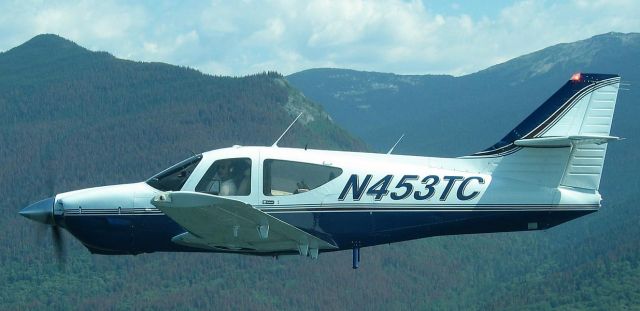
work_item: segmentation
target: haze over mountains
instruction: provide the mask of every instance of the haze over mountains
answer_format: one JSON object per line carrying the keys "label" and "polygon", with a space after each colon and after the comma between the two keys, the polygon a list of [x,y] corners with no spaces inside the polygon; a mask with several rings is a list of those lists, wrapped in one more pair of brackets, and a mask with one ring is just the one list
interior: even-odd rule
{"label": "haze over mountains", "polygon": [[[312,69],[289,75],[287,79],[310,99],[321,103],[337,122],[379,151],[386,151],[403,132],[407,135],[393,153],[438,156],[462,156],[484,149],[497,141],[529,114],[576,72],[618,73],[623,77],[611,134],[629,138],[620,144],[610,144],[600,191],[604,196],[603,211],[550,230],[543,235],[509,234],[503,236],[514,252],[532,252],[526,255],[499,259],[505,270],[520,267],[519,273],[540,273],[533,282],[528,280],[504,286],[493,283],[498,288],[490,292],[502,292],[484,306],[501,309],[590,308],[616,309],[640,304],[637,286],[627,286],[639,279],[640,256],[633,249],[640,247],[637,227],[640,222],[637,200],[640,187],[640,141],[637,137],[640,133],[640,58],[640,34],[608,33],[573,43],[559,44],[509,61],[472,74],[459,77],[435,75],[412,76],[338,69]],[[470,236],[478,246],[488,242]],[[527,245],[543,246],[535,251],[527,250]],[[474,259],[479,261],[491,255],[480,254]],[[536,258],[543,254],[544,259],[534,264]],[[506,280],[518,275],[506,273]],[[528,263],[521,265],[515,264],[517,259]],[[616,293],[607,288],[617,287]]]}
{"label": "haze over mountains", "polygon": [[[287,79],[313,101],[321,103],[334,120],[370,144],[378,151],[386,151],[402,133],[406,134],[404,141],[397,148],[397,153],[407,153],[434,156],[461,156],[481,150],[493,144],[522,120],[563,84],[574,72],[592,72],[619,73],[627,83],[640,85],[640,34],[609,33],[578,42],[557,45],[508,61],[473,74],[457,77],[442,75],[400,75],[372,72],[363,72],[341,69],[312,69],[289,75]],[[638,89],[620,93],[622,104],[619,109],[624,113],[632,109],[623,103],[637,95]],[[463,143],[452,144],[448,142],[452,134],[462,138],[470,138]],[[621,123],[616,120],[615,127]]]}
{"label": "haze over mountains", "polygon": [[[120,60],[104,52],[91,52],[55,35],[42,35],[0,55],[0,120],[6,125],[0,129],[0,190],[0,226],[5,229],[0,239],[0,309],[90,309],[356,309],[475,309],[479,310],[614,309],[637,307],[640,303],[639,213],[637,208],[639,181],[638,101],[640,38],[637,34],[607,34],[583,41],[551,47],[467,76],[405,76],[334,69],[309,70],[289,76],[286,81],[276,72],[240,78],[212,77],[191,69],[156,63],[143,63]],[[20,208],[51,193],[106,184],[138,181],[195,152],[238,144],[270,145],[301,109],[307,117],[291,131],[283,145],[356,150],[364,150],[364,144],[337,126],[333,121],[358,136],[375,149],[387,150],[401,133],[408,133],[396,152],[435,155],[463,155],[489,146],[525,117],[576,71],[618,72],[631,86],[620,92],[612,133],[629,139],[610,145],[602,186],[604,208],[600,212],[547,231],[434,238],[363,249],[361,270],[352,272],[349,253],[322,254],[317,262],[296,258],[274,259],[220,254],[146,254],[138,256],[94,256],[69,236],[65,241],[69,254],[65,270],[57,269],[49,236],[40,234],[34,224],[16,214]]]}

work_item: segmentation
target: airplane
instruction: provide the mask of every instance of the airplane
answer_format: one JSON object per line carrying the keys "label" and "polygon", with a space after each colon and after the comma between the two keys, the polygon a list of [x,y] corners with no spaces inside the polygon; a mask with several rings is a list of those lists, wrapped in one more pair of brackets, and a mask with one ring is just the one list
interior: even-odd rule
{"label": "airplane", "polygon": [[601,207],[601,196],[598,191],[608,142],[621,139],[609,135],[620,82],[619,75],[576,73],[547,100],[497,143],[483,151],[456,158],[423,157],[391,154],[392,149],[387,154],[316,150],[278,147],[277,143],[291,127],[292,123],[272,146],[234,146],[194,155],[160,172],[143,182],[107,186],[60,193],[25,207],[19,213],[26,218],[52,226],[56,247],[60,250],[60,228],[66,229],[93,254],[115,255],[160,252],[202,252],[233,253],[264,256],[299,255],[316,259],[320,253],[347,250],[352,250],[352,268],[357,269],[360,263],[360,248],[436,236],[517,231],[544,230],[596,211]]}

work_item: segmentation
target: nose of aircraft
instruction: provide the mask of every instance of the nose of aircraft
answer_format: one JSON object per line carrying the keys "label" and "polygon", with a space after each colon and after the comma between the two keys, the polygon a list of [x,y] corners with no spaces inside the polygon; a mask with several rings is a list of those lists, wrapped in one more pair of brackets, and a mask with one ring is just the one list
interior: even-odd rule
{"label": "nose of aircraft", "polygon": [[54,197],[51,197],[32,204],[22,209],[19,214],[29,219],[45,224],[54,225],[53,210],[55,199]]}

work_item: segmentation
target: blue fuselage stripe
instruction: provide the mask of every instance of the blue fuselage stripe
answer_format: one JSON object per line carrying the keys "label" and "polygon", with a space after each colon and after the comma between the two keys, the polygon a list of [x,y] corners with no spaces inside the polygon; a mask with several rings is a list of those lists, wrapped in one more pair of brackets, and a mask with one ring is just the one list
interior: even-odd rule
{"label": "blue fuselage stripe", "polygon": [[[482,208],[435,208],[393,209],[359,208],[330,210],[313,208],[296,210],[284,209],[267,212],[273,216],[300,229],[336,245],[341,249],[351,248],[352,241],[357,241],[362,247],[441,235],[530,230],[530,223],[536,223],[535,229],[544,229],[593,212],[598,208],[594,206],[584,208],[517,208],[490,209]],[[57,220],[93,252],[109,254],[132,254],[144,252],[167,251],[214,251],[178,245],[171,242],[171,238],[187,231],[166,215],[157,213],[139,214],[112,214],[104,215],[86,214],[69,214]]]}

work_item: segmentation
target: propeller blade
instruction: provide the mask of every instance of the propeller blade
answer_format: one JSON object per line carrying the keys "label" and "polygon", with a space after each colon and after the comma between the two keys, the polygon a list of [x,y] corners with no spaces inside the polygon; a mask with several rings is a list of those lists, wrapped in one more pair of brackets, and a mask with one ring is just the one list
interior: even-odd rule
{"label": "propeller blade", "polygon": [[44,243],[47,233],[49,226],[49,225],[38,223],[37,226],[36,237],[36,241],[42,243]]}
{"label": "propeller blade", "polygon": [[52,238],[54,246],[54,250],[58,263],[62,266],[64,265],[65,261],[65,257],[64,244],[62,240],[62,235],[60,230],[61,230],[59,226],[53,225],[52,228]]}

